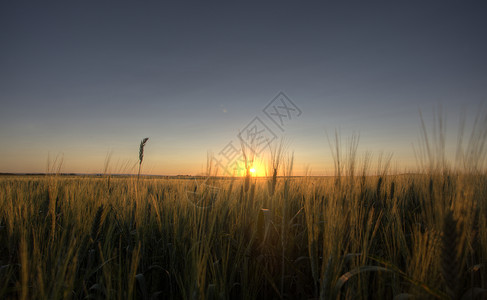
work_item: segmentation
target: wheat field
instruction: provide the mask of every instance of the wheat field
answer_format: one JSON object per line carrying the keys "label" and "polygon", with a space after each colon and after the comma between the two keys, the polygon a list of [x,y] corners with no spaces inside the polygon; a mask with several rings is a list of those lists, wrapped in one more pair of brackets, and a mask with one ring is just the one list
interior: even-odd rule
{"label": "wheat field", "polygon": [[245,189],[245,179],[226,179],[211,177],[205,182],[187,179],[105,176],[65,176],[53,174],[42,176],[2,176],[0,180],[0,298],[5,299],[460,299],[481,299],[486,296],[487,280],[487,174],[443,170],[426,174],[324,177],[278,177],[273,185],[271,178],[252,179],[249,188]]}

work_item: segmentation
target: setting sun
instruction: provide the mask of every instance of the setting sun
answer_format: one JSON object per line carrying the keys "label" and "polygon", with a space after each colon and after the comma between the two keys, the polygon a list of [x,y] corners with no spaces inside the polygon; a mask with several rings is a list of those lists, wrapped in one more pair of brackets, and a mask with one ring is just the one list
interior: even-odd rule
{"label": "setting sun", "polygon": [[255,168],[252,168],[249,170],[251,173],[255,173],[256,172]]}

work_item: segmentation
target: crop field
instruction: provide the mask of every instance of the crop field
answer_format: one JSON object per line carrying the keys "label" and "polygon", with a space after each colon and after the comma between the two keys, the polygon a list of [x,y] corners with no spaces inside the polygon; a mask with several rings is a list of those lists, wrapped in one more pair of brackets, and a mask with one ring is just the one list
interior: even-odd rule
{"label": "crop field", "polygon": [[67,176],[52,174],[41,176],[0,176],[0,299],[460,299],[481,299],[486,296],[487,280],[487,175],[482,172],[455,172],[444,169],[420,174],[366,176],[348,173],[339,177],[297,177],[253,178],[247,183],[245,178],[227,179],[215,177],[189,179],[105,176]]}
{"label": "crop field", "polygon": [[487,1],[287,1],[28,1],[0,1],[0,300],[253,300],[487,300]]}

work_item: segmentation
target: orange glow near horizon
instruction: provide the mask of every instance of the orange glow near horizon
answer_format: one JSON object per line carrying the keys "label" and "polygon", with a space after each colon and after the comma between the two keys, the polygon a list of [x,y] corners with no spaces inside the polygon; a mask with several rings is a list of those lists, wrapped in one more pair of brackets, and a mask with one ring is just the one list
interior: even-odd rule
{"label": "orange glow near horizon", "polygon": [[266,176],[266,171],[265,164],[263,160],[257,160],[253,162],[249,171],[250,171],[252,176],[255,177],[262,177]]}

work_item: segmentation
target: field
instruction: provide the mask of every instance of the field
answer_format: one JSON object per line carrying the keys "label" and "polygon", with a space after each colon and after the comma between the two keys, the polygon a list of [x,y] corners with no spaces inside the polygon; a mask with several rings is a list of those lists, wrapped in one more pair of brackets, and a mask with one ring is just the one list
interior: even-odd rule
{"label": "field", "polygon": [[244,179],[166,179],[107,176],[5,176],[0,178],[0,299],[351,299],[480,299],[486,296],[487,280],[487,175],[481,172],[456,172],[443,170],[421,174],[385,175],[370,176],[350,174],[338,177],[277,177],[274,193],[271,178],[252,179],[247,187]]}

